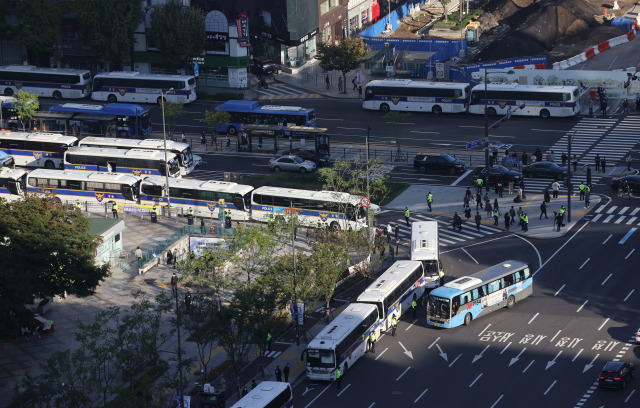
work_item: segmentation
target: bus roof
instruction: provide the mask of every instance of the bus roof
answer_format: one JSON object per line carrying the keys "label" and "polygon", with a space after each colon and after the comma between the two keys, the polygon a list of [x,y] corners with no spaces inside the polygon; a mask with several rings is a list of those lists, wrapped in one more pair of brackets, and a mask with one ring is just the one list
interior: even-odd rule
{"label": "bus roof", "polygon": [[5,167],[2,168],[0,168],[0,179],[9,179],[16,180],[20,178],[25,174],[28,172],[22,169],[13,169]]}
{"label": "bus roof", "polygon": [[51,178],[67,180],[93,181],[98,182],[120,183],[133,185],[141,179],[133,175],[118,173],[96,172],[88,172],[63,170],[35,169],[28,174],[27,178]]}
{"label": "bus roof", "polygon": [[469,83],[451,82],[437,82],[421,80],[399,79],[384,79],[382,80],[374,80],[367,83],[365,87],[377,86],[381,86],[405,88],[445,88],[464,89],[468,87]]}
{"label": "bus roof", "polygon": [[401,260],[403,261],[397,261],[390,267],[362,292],[357,298],[357,302],[376,301],[384,297],[400,283],[399,275],[404,273],[407,271],[412,271],[418,268],[422,268],[422,264],[416,261]]}
{"label": "bus roof", "polygon": [[76,74],[80,75],[82,74],[89,73],[89,70],[83,70],[64,68],[57,68],[39,67],[31,65],[13,64],[12,65],[0,66],[0,71],[24,72],[47,73],[51,73]]}
{"label": "bus roof", "polygon": [[71,136],[67,136],[56,133],[44,133],[40,132],[36,133],[22,132],[0,132],[0,138],[7,140],[26,140],[33,141],[52,142],[70,145],[74,143],[78,140],[76,137]]}
{"label": "bus roof", "polygon": [[438,221],[422,221],[420,222],[413,222],[412,225],[411,260],[438,260]]}
{"label": "bus roof", "polygon": [[195,78],[191,75],[177,75],[155,74],[145,74],[135,71],[113,71],[111,72],[106,72],[95,75],[94,78],[106,77],[127,78],[152,79],[163,79],[186,80],[193,78]]}
{"label": "bus roof", "polygon": [[[544,92],[557,92],[561,91],[568,92],[572,92],[579,88],[575,86],[566,86],[544,85],[521,85],[517,83],[487,83],[487,90],[508,90]],[[478,91],[484,91],[485,87],[484,83],[474,86],[471,92]]]}
{"label": "bus roof", "polygon": [[69,103],[54,105],[48,109],[52,112],[92,113],[90,114],[118,115],[139,116],[148,112],[148,109],[136,104],[117,103],[113,103],[105,105],[93,104]]}
{"label": "bus roof", "polygon": [[290,384],[288,382],[262,381],[244,397],[230,408],[262,408],[269,406],[269,402],[276,396],[283,392],[285,389],[290,388]]}
{"label": "bus roof", "polygon": [[[251,192],[254,188],[252,186],[235,183],[212,180],[181,179],[169,178],[169,183],[170,187],[181,188],[185,188],[228,193],[244,195]],[[155,176],[144,177],[143,184],[151,184],[161,186],[166,186],[166,181],[165,177]]]}
{"label": "bus roof", "polygon": [[362,323],[362,319],[370,314],[373,310],[377,310],[376,306],[372,304],[360,303],[351,304],[327,326],[308,344],[308,348],[312,349],[316,348],[325,349],[334,347],[348,335],[351,331]]}
{"label": "bus roof", "polygon": [[515,260],[506,260],[498,264],[490,267],[468,276],[463,276],[445,284],[444,286],[434,289],[431,294],[438,297],[451,297],[465,292],[473,287],[493,280],[499,277],[529,265],[527,263]]}
{"label": "bus roof", "polygon": [[[67,153],[78,153],[99,156],[103,157],[107,156],[114,157],[128,157],[160,160],[164,160],[164,151],[139,149],[134,148],[130,149],[118,149],[104,148],[79,146],[68,148]],[[176,158],[175,153],[167,153],[167,161],[170,161]]]}
{"label": "bus roof", "polygon": [[256,101],[230,100],[216,107],[216,110],[221,110],[235,112],[246,112],[250,111],[254,112],[273,113],[277,112],[290,113],[302,112],[304,113],[312,111],[314,109],[291,106],[267,105],[262,106]]}
{"label": "bus roof", "polygon": [[[164,150],[164,141],[161,139],[146,139],[140,140],[134,139],[112,138],[98,137],[88,136],[79,141],[79,146],[93,145],[108,146],[112,146],[120,148],[137,148],[159,150]],[[189,144],[185,143],[172,141],[169,140],[166,142],[167,150],[176,150],[181,152],[189,148]]]}
{"label": "bus roof", "polygon": [[254,190],[254,194],[261,194],[274,196],[304,199],[313,199],[327,202],[350,203],[358,203],[360,199],[359,197],[342,192],[322,191],[317,191],[297,189],[293,189],[278,187],[263,186]]}

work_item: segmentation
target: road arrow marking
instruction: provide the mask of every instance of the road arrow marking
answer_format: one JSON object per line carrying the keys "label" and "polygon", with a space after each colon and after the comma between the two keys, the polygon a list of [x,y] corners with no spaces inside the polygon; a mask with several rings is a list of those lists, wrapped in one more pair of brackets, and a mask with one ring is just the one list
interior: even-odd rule
{"label": "road arrow marking", "polygon": [[302,395],[304,395],[308,392],[313,390],[316,388],[311,388],[305,387],[305,390]]}
{"label": "road arrow marking", "polygon": [[510,360],[509,367],[511,366],[519,360],[519,358],[526,349],[527,348],[523,348],[518,355]]}
{"label": "road arrow marking", "polygon": [[400,342],[398,342],[401,347],[403,348],[404,352],[409,358],[413,359],[412,352],[407,350],[404,345]]}
{"label": "road arrow marking", "polygon": [[447,354],[442,351],[439,345],[440,344],[436,344],[436,346],[440,352],[440,356],[447,362],[448,362],[447,355]]}
{"label": "road arrow marking", "polygon": [[593,364],[595,361],[599,356],[599,354],[597,354],[590,363],[586,364],[584,369],[583,370],[583,374],[591,368],[593,367]]}
{"label": "road arrow marking", "polygon": [[562,351],[563,350],[559,351],[557,355],[555,356],[553,360],[549,361],[546,366],[545,371],[555,364],[556,362],[555,360],[561,355]]}
{"label": "road arrow marking", "polygon": [[483,353],[491,346],[489,345],[487,345],[480,353],[480,354],[474,356],[472,363],[472,364],[476,362],[476,361],[482,357],[483,357]]}

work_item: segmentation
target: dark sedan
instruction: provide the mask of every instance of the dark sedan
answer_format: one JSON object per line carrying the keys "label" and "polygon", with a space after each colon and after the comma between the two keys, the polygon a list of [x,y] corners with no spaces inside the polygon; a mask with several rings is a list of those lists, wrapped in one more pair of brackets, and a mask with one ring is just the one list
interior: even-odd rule
{"label": "dark sedan", "polygon": [[516,185],[521,181],[522,177],[521,172],[509,169],[501,165],[495,165],[487,169],[485,166],[478,166],[472,171],[472,176],[474,180],[481,176],[484,180],[488,177],[488,182],[491,184],[496,182],[496,180],[500,181],[504,184],[508,184],[508,182],[513,181]]}
{"label": "dark sedan", "polygon": [[314,162],[318,167],[328,166],[330,158],[329,155],[317,153],[311,150],[303,149],[293,149],[295,150],[287,151],[283,152],[282,155],[294,155],[299,157],[305,160]]}
{"label": "dark sedan", "polygon": [[525,167],[524,167],[522,171],[523,176],[529,178],[534,178],[538,177],[555,179],[562,180],[567,176],[568,172],[568,167],[562,167],[552,162],[538,162]]}
{"label": "dark sedan", "polygon": [[612,180],[611,185],[612,189],[616,192],[619,188],[620,184],[622,180],[626,180],[632,192],[640,192],[640,176],[636,175],[630,175],[626,176]]}

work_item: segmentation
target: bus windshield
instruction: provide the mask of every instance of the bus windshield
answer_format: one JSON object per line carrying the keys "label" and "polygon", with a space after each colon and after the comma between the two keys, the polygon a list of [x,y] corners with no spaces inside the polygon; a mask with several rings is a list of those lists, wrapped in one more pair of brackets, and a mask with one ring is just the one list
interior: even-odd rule
{"label": "bus windshield", "polygon": [[190,167],[193,162],[193,154],[191,150],[191,147],[189,146],[181,152],[180,153],[181,160],[183,164],[187,167]]}
{"label": "bus windshield", "polygon": [[307,360],[309,365],[313,367],[318,367],[331,368],[335,366],[335,355],[332,350],[312,349],[307,349]]}
{"label": "bus windshield", "polygon": [[449,319],[450,315],[450,300],[445,298],[440,298],[433,296],[429,296],[428,307],[428,315],[442,319]]}

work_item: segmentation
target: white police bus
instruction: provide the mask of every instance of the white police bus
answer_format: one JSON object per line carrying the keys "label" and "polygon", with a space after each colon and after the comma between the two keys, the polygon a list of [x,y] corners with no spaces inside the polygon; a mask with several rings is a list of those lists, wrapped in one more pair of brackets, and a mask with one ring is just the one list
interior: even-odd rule
{"label": "white police bus", "polygon": [[443,268],[439,253],[439,230],[437,221],[420,221],[412,223],[411,254],[411,260],[419,261],[423,264],[425,277],[425,288],[436,288],[439,284],[439,270]]}
{"label": "white police bus", "polygon": [[230,408],[293,408],[293,396],[290,384],[286,382],[264,381],[256,386],[256,388],[252,390],[234,405]]}

